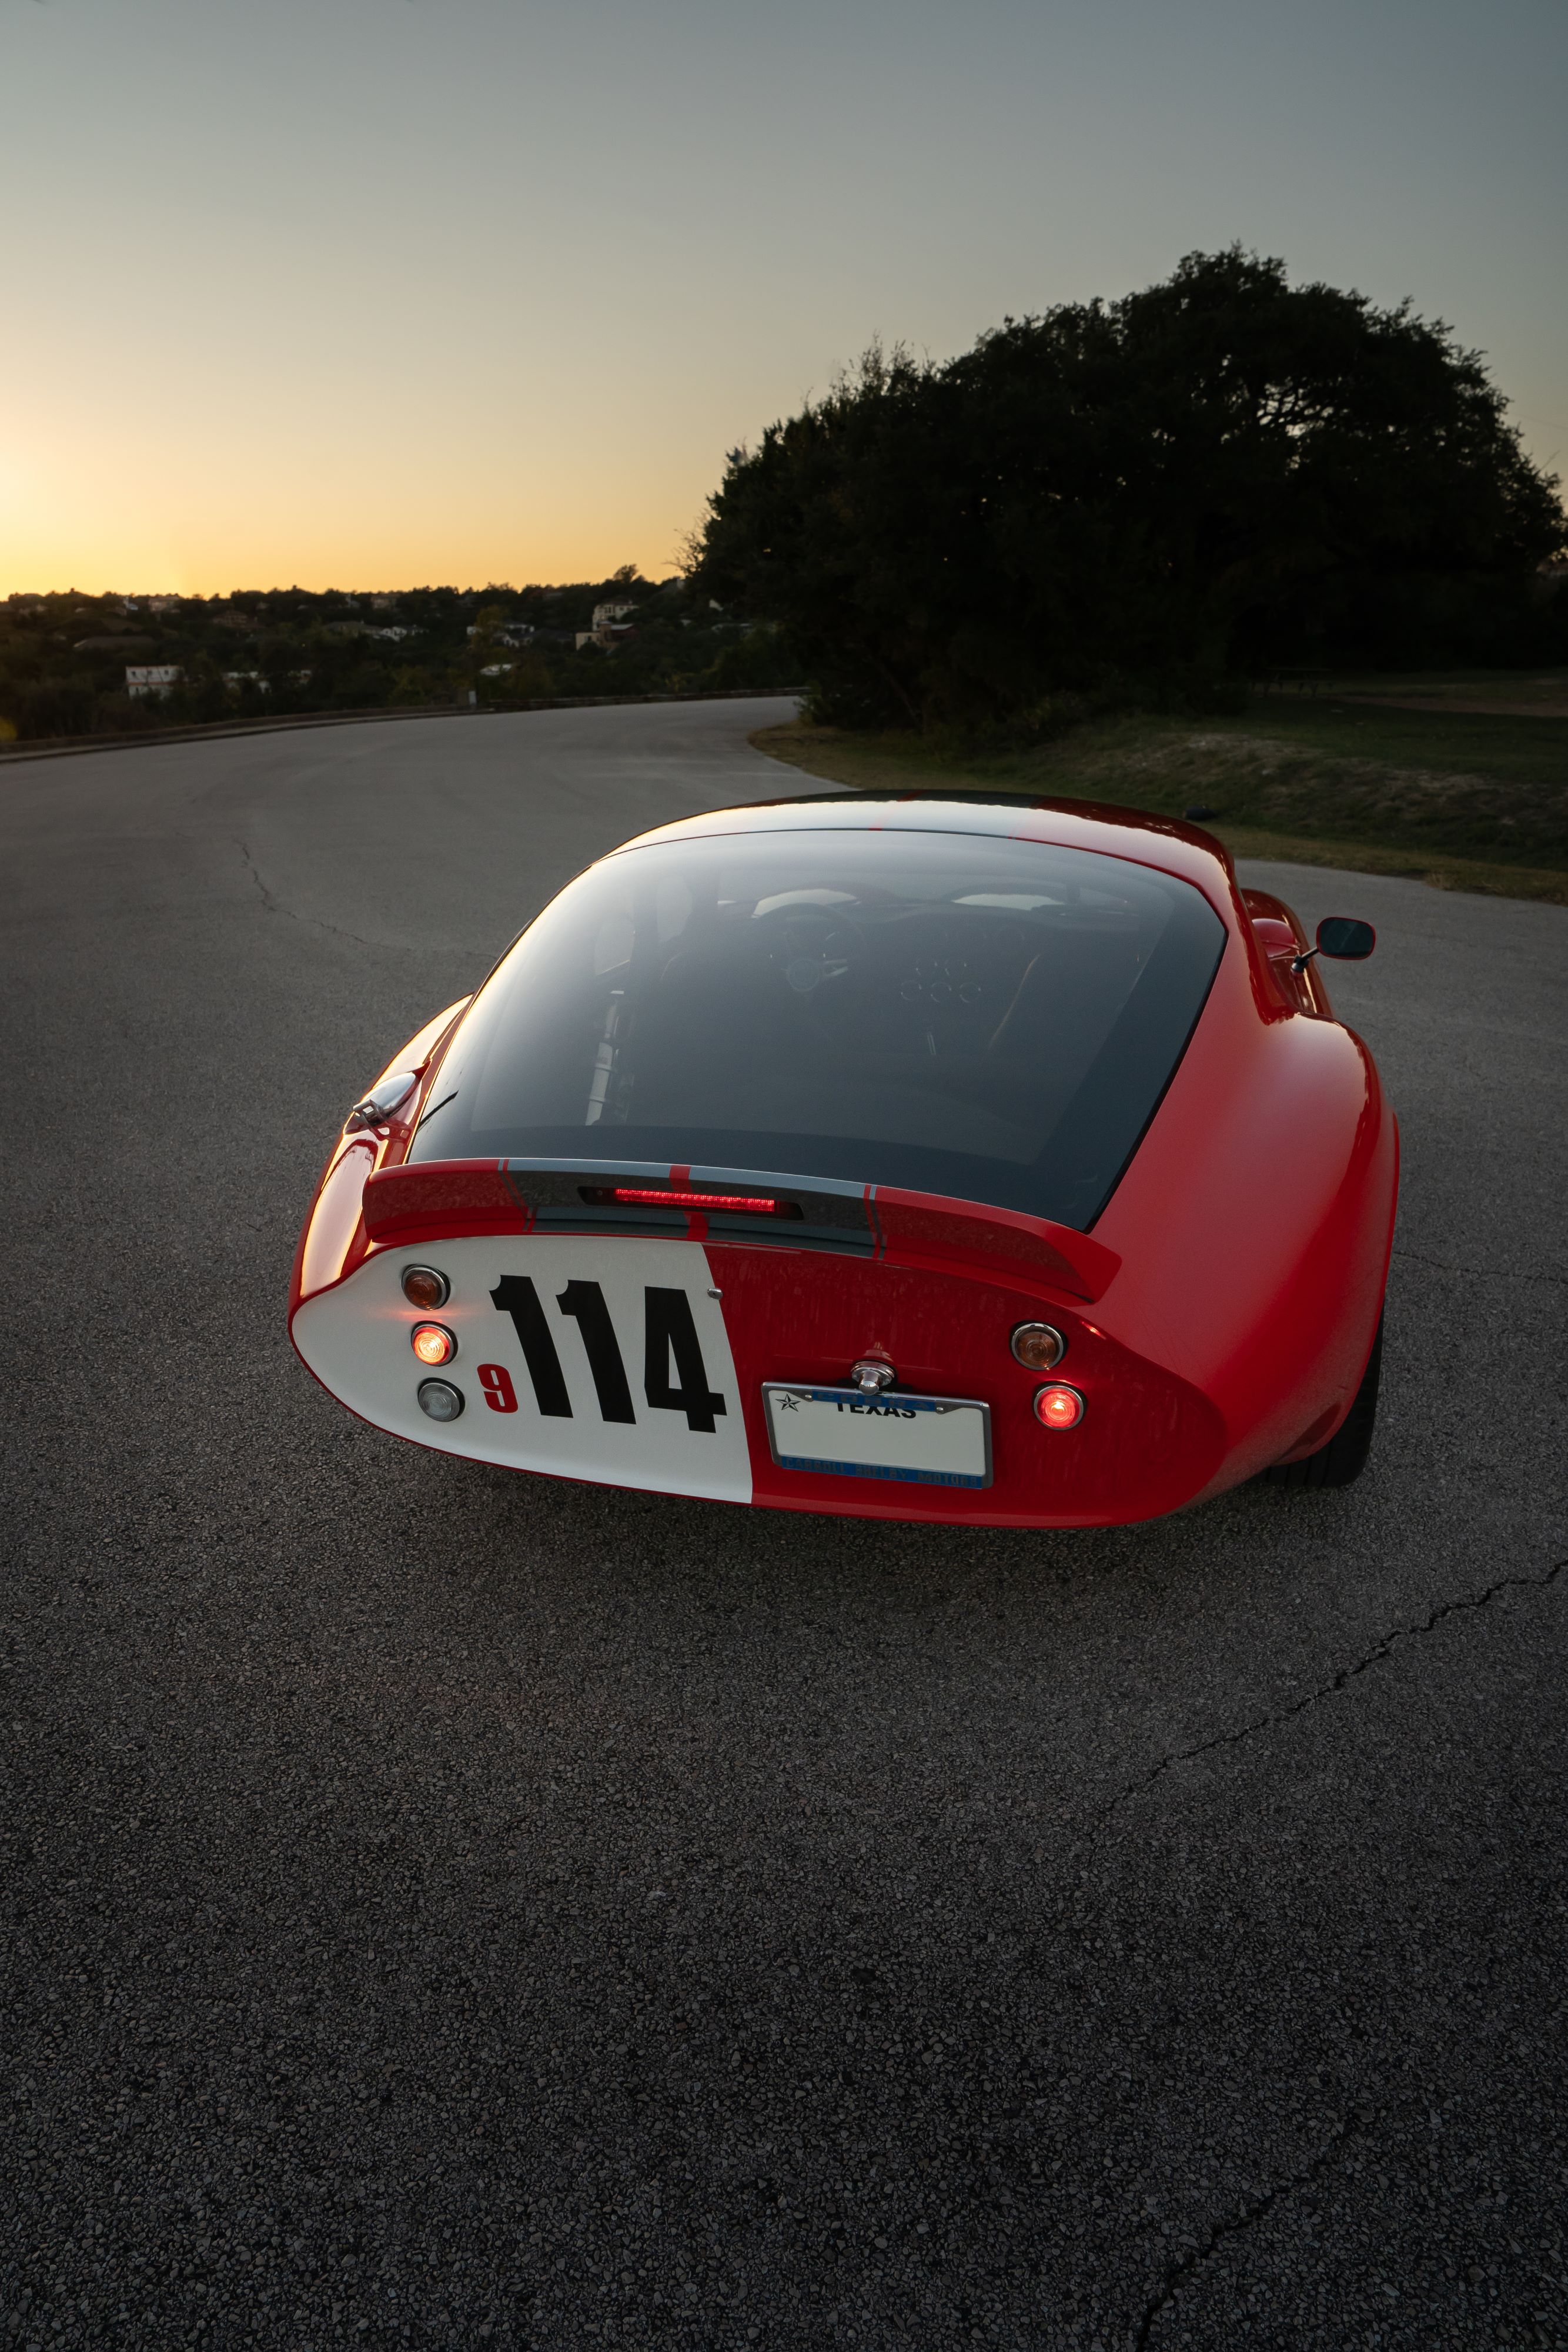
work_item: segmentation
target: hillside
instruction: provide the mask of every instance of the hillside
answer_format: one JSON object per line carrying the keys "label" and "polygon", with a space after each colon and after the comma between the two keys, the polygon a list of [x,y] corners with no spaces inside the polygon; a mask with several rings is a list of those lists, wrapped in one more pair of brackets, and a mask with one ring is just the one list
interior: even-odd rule
{"label": "hillside", "polygon": [[1034,751],[970,757],[910,735],[873,735],[801,725],[763,730],[756,745],[816,777],[868,790],[1005,791],[1113,802],[1175,816],[1198,805],[1213,813],[1201,820],[1238,854],[1416,876],[1439,886],[1568,903],[1568,672],[1427,674],[1357,678],[1354,692],[1255,696],[1245,713],[1197,721],[1131,715],[1084,725]]}

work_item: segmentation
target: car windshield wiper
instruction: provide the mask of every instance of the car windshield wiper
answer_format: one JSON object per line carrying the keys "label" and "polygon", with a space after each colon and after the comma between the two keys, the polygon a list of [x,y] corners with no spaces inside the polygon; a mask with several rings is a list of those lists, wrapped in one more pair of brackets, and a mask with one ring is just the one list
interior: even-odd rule
{"label": "car windshield wiper", "polygon": [[423,1114],[419,1121],[415,1132],[422,1130],[423,1126],[455,1097],[458,1090],[455,1090],[434,1106]]}

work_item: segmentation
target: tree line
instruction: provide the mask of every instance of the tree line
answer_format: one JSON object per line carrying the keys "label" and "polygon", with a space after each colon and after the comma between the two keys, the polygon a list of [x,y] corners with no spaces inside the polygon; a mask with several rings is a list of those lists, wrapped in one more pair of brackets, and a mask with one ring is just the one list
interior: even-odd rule
{"label": "tree line", "polygon": [[1235,249],[1186,257],[1169,279],[1119,301],[1069,304],[1004,324],[944,365],[874,347],[830,392],[732,454],[692,548],[696,584],[778,626],[810,686],[815,715],[845,725],[1049,730],[1054,719],[1100,706],[1233,707],[1253,679],[1281,668],[1542,663],[1568,660],[1568,597],[1544,570],[1566,545],[1557,484],[1527,458],[1479,354],[1460,348],[1445,325],[1319,283],[1291,287],[1283,263]]}
{"label": "tree line", "polygon": [[[284,715],[481,702],[503,708],[554,698],[795,684],[779,633],[718,606],[681,575],[654,583],[629,563],[604,580],[552,586],[423,587],[392,593],[235,590],[223,598],[16,594],[0,605],[0,741],[140,732],[177,725]],[[131,694],[127,671],[152,667],[179,671],[171,691]],[[598,606],[626,604],[614,631],[580,645]]]}
{"label": "tree line", "polygon": [[[238,591],[225,598],[12,597],[0,610],[0,737],[69,736],[240,717],[482,699],[502,705],[582,695],[809,685],[813,715],[834,723],[1041,736],[1097,708],[1237,708],[1252,680],[1280,669],[1539,664],[1568,661],[1568,590],[1557,593],[1568,537],[1556,484],[1525,456],[1480,354],[1460,347],[1444,324],[1322,284],[1291,285],[1283,263],[1236,248],[1186,258],[1168,279],[1118,301],[1064,305],[1001,325],[946,364],[873,346],[825,395],[731,454],[681,574],[656,583],[628,564],[600,583],[379,593]],[[156,700],[127,694],[128,664],[176,667],[175,691]],[[596,606],[632,608],[584,645]]]}

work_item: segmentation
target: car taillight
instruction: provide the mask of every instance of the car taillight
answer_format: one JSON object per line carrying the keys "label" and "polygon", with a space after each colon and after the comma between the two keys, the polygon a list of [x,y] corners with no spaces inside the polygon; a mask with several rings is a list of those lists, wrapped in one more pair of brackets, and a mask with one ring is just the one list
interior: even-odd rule
{"label": "car taillight", "polygon": [[1057,1430],[1071,1429],[1082,1419],[1085,1408],[1083,1397],[1077,1390],[1063,1383],[1053,1383],[1039,1389],[1034,1399],[1034,1410],[1037,1419],[1046,1427]]}
{"label": "car taillight", "polygon": [[438,1379],[428,1379],[419,1383],[417,1400],[421,1409],[430,1418],[439,1423],[453,1422],[464,1412],[465,1402],[462,1392],[453,1383]]}
{"label": "car taillight", "polygon": [[1066,1352],[1066,1340],[1056,1328],[1041,1322],[1030,1322],[1019,1325],[1012,1331],[1010,1341],[1011,1351],[1019,1363],[1034,1371],[1048,1371],[1055,1369]]}
{"label": "car taillight", "polygon": [[601,1188],[585,1188],[584,1197],[593,1205],[655,1205],[692,1211],[711,1211],[798,1217],[799,1212],[795,1204],[768,1196],[738,1195],[619,1186]]}
{"label": "car taillight", "polygon": [[403,1295],[412,1305],[428,1312],[444,1306],[450,1294],[450,1286],[447,1277],[438,1270],[423,1265],[410,1265],[403,1269],[401,1279]]}
{"label": "car taillight", "polygon": [[411,1342],[414,1353],[421,1362],[432,1366],[443,1365],[452,1360],[456,1352],[456,1341],[453,1333],[444,1327],[435,1323],[423,1322],[414,1325],[411,1334]]}

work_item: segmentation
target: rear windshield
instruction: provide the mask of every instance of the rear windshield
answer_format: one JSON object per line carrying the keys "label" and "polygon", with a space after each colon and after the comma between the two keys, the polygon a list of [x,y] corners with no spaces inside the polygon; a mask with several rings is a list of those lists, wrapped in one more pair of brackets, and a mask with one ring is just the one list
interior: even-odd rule
{"label": "rear windshield", "polygon": [[901,1186],[1019,1209],[1082,1229],[1094,1221],[1154,1113],[1200,1012],[1224,943],[1224,926],[1199,891],[1177,878],[1112,857],[984,835],[829,830],[683,839],[612,855],[575,881],[535,920],[485,986],[464,1024],[413,1146],[413,1160],[504,1157],[695,1165]]}

